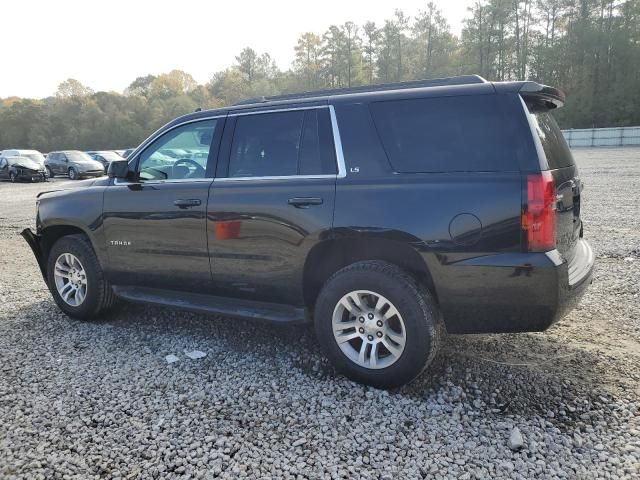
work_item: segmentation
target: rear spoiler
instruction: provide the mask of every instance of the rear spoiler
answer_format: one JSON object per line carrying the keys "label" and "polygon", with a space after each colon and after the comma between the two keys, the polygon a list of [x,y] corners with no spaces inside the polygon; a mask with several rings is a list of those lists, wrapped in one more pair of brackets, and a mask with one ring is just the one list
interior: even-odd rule
{"label": "rear spoiler", "polygon": [[550,109],[561,108],[564,104],[566,97],[565,93],[560,89],[530,81],[523,82],[518,92],[526,101],[536,104],[541,104]]}

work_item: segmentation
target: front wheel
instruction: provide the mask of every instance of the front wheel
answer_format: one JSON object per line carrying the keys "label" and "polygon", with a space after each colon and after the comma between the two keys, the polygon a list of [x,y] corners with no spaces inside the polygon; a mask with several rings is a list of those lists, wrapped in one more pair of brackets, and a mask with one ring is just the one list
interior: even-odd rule
{"label": "front wheel", "polygon": [[60,309],[70,316],[82,319],[88,319],[96,316],[114,304],[115,298],[110,284],[105,278],[97,257],[87,238],[83,235],[70,235],[61,238],[55,242],[49,253],[47,264],[47,283],[54,299]]}
{"label": "front wheel", "polygon": [[316,334],[321,346],[336,368],[352,380],[379,388],[392,388],[410,382],[426,368],[434,357],[439,345],[441,328],[436,304],[428,290],[417,283],[413,277],[393,264],[380,261],[365,261],[353,264],[340,270],[329,279],[323,288],[316,303],[314,319]]}
{"label": "front wheel", "polygon": [[14,183],[17,181],[17,177],[15,172],[11,172],[10,175],[10,181]]}
{"label": "front wheel", "polygon": [[68,173],[69,179],[74,180],[75,180],[78,178],[78,174],[75,168],[74,167],[70,167],[72,168],[69,168]]}
{"label": "front wheel", "polygon": [[50,167],[48,166],[46,167],[47,177],[50,178],[54,178],[54,174]]}

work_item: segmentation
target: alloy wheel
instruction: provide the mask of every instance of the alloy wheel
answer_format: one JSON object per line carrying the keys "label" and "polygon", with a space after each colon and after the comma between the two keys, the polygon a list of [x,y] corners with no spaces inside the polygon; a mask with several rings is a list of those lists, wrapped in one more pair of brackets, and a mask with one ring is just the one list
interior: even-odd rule
{"label": "alloy wheel", "polygon": [[362,367],[369,369],[380,369],[388,367],[393,364],[402,356],[406,343],[406,328],[401,315],[395,306],[386,298],[378,293],[366,290],[357,290],[348,293],[341,298],[334,310],[332,320],[332,326],[334,338],[342,352],[353,362]]}
{"label": "alloy wheel", "polygon": [[57,291],[61,298],[70,306],[76,307],[82,304],[86,297],[87,291],[87,277],[85,269],[77,257],[70,253],[63,253],[57,258],[54,269],[54,278]]}

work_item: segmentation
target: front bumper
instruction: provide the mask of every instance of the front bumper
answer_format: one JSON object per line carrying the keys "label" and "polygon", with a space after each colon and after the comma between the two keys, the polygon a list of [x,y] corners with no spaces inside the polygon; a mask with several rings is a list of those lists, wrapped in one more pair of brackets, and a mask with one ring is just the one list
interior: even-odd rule
{"label": "front bumper", "polygon": [[32,229],[24,229],[21,233],[21,235],[29,245],[33,252],[38,264],[43,277],[46,282],[46,267],[42,250],[41,245],[41,237],[30,230]]}
{"label": "front bumper", "polygon": [[46,177],[45,173],[41,172],[29,171],[23,171],[16,174],[16,179],[22,181],[38,182],[42,181],[46,181],[47,177]]}
{"label": "front bumper", "polygon": [[592,250],[587,242],[580,239],[570,264],[555,250],[545,253],[520,253],[487,255],[453,263],[441,268],[436,283],[436,291],[448,333],[495,333],[544,331],[572,310],[577,304],[592,280],[595,260]]}
{"label": "front bumper", "polygon": [[79,178],[89,178],[100,177],[105,175],[105,171],[104,170],[101,170],[97,171],[89,171],[79,172],[78,175]]}

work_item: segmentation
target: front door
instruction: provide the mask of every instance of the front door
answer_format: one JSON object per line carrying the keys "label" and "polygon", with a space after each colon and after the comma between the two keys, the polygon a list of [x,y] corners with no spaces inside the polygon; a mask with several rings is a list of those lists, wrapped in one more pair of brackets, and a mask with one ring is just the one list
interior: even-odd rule
{"label": "front door", "polygon": [[329,108],[325,106],[266,113],[229,114],[217,176],[211,188],[208,210],[209,225],[207,229],[214,289],[218,294],[264,301],[302,305],[302,280],[305,260],[312,247],[325,237],[332,225],[337,168],[331,130]]}
{"label": "front door", "polygon": [[[131,181],[118,180],[104,192],[104,232],[109,261],[109,277],[115,285],[132,285],[179,290],[206,292],[210,285],[210,272],[206,232],[206,206],[213,175],[210,165],[216,158],[224,118],[214,118],[179,125],[162,134],[130,162],[130,170],[134,164],[137,173]],[[177,151],[180,155],[170,155]]]}

